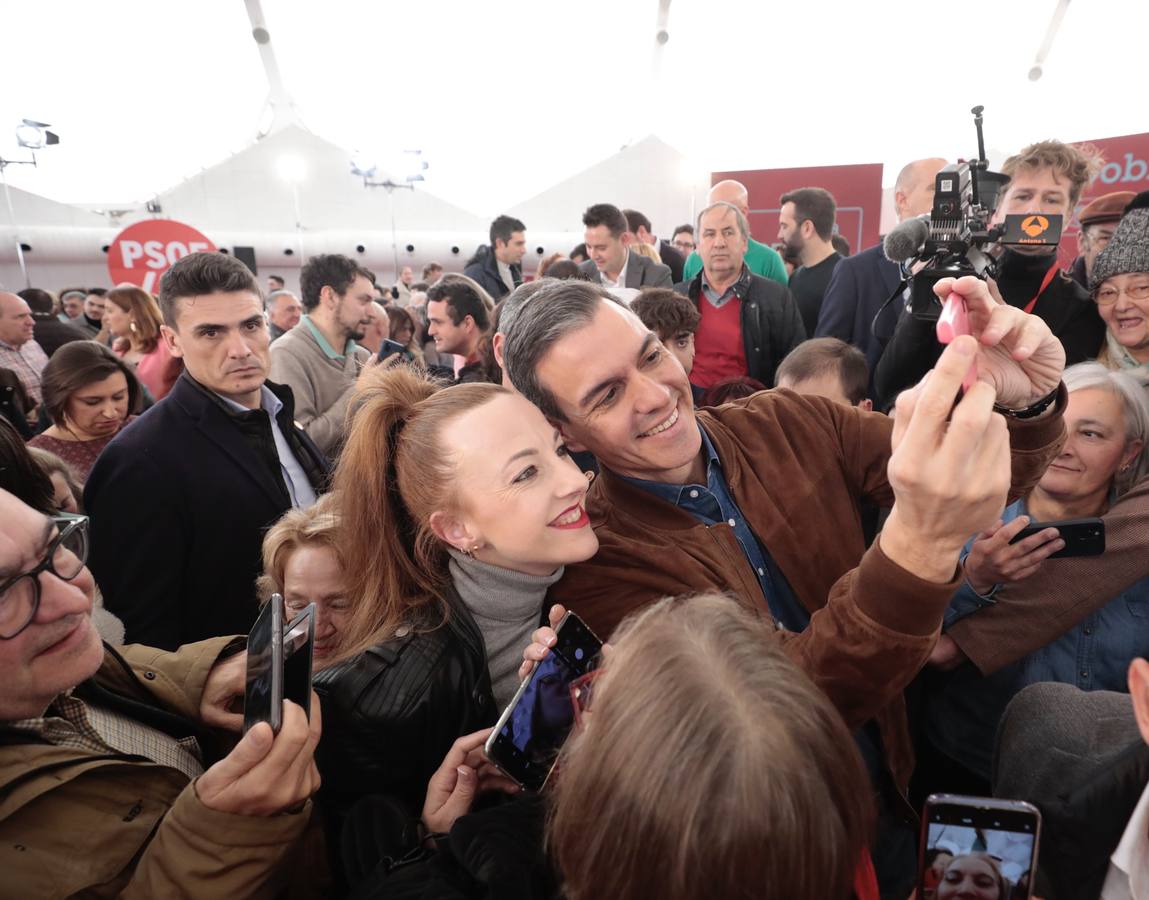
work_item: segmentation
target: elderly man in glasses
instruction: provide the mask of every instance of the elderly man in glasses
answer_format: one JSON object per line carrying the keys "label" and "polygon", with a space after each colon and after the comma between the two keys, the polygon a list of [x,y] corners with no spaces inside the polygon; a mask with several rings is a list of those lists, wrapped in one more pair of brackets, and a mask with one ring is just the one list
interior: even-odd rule
{"label": "elderly man in glasses", "polygon": [[311,722],[300,707],[286,703],[283,726],[276,736],[264,722],[251,729],[226,757],[214,761],[200,740],[213,727],[237,729],[243,718],[230,712],[230,703],[243,688],[244,656],[227,656],[237,639],[219,638],[183,647],[173,653],[137,646],[116,651],[102,645],[91,621],[94,582],[86,566],[88,520],[81,516],[43,516],[0,489],[0,717],[0,863],[6,895],[30,897],[90,896],[94,897],[231,896],[275,895],[286,859],[308,823],[310,796],[319,785],[312,755],[320,733],[319,705],[313,702]]}

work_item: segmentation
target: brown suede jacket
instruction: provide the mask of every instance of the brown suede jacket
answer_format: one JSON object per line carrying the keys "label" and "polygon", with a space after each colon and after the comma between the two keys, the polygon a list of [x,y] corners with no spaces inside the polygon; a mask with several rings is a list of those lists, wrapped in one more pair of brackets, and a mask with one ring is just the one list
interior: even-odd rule
{"label": "brown suede jacket", "polygon": [[[960,580],[958,570],[947,584],[927,582],[889,560],[876,543],[866,551],[858,505],[863,501],[888,508],[895,499],[885,471],[891,452],[892,419],[784,390],[772,390],[696,415],[715,447],[733,497],[754,533],[768,550],[812,619],[803,633],[781,635],[790,656],[832,700],[852,730],[876,717],[894,780],[904,791],[913,767],[913,755],[901,692],[925,663],[937,637],[945,609]],[[701,525],[691,514],[636,487],[604,468],[588,497],[588,511],[601,546],[589,562],[567,567],[564,578],[550,590],[550,600],[568,606],[605,639],[626,615],[662,597],[714,591],[729,592],[755,611],[768,612],[759,583],[728,524]],[[1062,388],[1054,413],[1035,421],[1010,423],[1014,497],[1029,492],[1065,440],[1062,418],[1066,394]]]}

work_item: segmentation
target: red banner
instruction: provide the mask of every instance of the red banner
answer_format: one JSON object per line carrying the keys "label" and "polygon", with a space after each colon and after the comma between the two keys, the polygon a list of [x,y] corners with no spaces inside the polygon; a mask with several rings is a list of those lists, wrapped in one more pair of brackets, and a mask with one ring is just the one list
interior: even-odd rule
{"label": "red banner", "polygon": [[126,282],[136,285],[153,294],[158,293],[160,277],[179,259],[194,252],[217,250],[216,246],[194,227],[172,220],[154,219],[138,222],[129,226],[119,233],[108,248],[108,268],[113,286]]}
{"label": "red banner", "polygon": [[834,196],[837,207],[836,221],[838,232],[849,243],[852,254],[878,243],[882,196],[882,164],[860,164],[853,165],[812,167],[716,173],[712,176],[712,184],[725,179],[735,179],[747,187],[750,199],[750,226],[753,237],[762,243],[773,244],[777,241],[780,196],[789,191],[805,187],[821,187]]}
{"label": "red banner", "polygon": [[1077,206],[1072,223],[1068,223],[1061,242],[1059,254],[1064,265],[1068,266],[1078,254],[1078,229],[1077,215],[1088,203],[1100,196],[1119,191],[1131,191],[1138,193],[1149,189],[1149,133],[1137,134],[1080,142],[1079,146],[1090,146],[1100,152],[1105,162],[1097,178],[1086,189]]}

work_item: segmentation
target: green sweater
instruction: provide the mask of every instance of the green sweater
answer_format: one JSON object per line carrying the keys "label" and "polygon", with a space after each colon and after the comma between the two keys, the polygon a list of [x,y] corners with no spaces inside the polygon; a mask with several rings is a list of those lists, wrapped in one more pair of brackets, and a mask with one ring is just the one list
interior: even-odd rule
{"label": "green sweater", "polygon": [[[745,263],[752,273],[771,279],[784,286],[788,285],[788,278],[781,255],[772,248],[750,238],[745,256]],[[683,276],[684,281],[690,282],[703,268],[701,258],[697,252],[693,252],[686,261]]]}

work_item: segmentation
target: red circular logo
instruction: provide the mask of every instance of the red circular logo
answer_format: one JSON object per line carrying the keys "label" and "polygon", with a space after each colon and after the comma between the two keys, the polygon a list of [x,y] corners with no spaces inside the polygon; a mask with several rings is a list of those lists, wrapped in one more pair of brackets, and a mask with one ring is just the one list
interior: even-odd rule
{"label": "red circular logo", "polygon": [[129,226],[119,233],[108,248],[108,267],[113,286],[126,282],[136,285],[153,294],[158,293],[160,277],[179,259],[194,252],[217,251],[216,246],[204,235],[190,226],[173,220],[155,219],[138,222]]}

